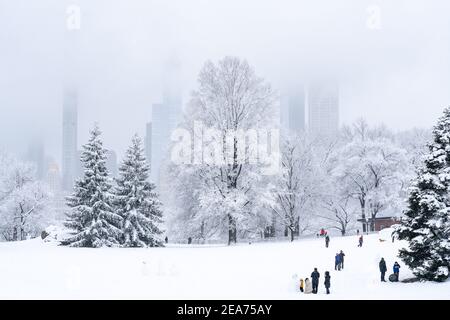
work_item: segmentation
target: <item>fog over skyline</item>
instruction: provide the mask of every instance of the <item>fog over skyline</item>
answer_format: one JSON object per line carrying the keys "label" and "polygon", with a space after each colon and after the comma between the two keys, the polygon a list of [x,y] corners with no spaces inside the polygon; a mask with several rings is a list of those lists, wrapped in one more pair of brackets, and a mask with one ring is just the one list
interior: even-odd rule
{"label": "fog over skyline", "polygon": [[[348,124],[362,116],[371,124],[383,123],[395,131],[418,127],[428,128],[434,124],[444,108],[450,104],[450,22],[447,17],[450,9],[450,1],[383,1],[347,0],[341,1],[233,0],[207,1],[157,0],[87,0],[81,1],[36,0],[0,0],[0,149],[17,153],[25,152],[29,143],[41,136],[45,143],[46,152],[61,163],[63,84],[72,83],[79,93],[79,145],[84,144],[95,121],[99,123],[104,134],[105,146],[114,150],[121,156],[136,131],[144,138],[146,123],[150,121],[152,104],[161,102],[166,61],[178,60],[180,64],[180,81],[184,105],[188,102],[190,92],[195,89],[198,72],[206,60],[216,61],[228,54],[244,58],[280,93],[316,78],[336,78],[340,87],[340,124]],[[81,11],[81,29],[68,32],[66,28],[66,10],[69,5],[78,5]],[[379,11],[379,25],[372,26],[373,8]]]}

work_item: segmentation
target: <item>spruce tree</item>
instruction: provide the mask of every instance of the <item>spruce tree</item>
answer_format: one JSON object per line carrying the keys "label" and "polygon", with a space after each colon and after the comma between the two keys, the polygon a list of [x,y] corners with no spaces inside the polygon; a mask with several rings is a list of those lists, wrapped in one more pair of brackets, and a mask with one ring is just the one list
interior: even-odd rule
{"label": "spruce tree", "polygon": [[163,246],[160,227],[162,220],[161,204],[155,192],[155,187],[153,183],[149,182],[149,168],[144,155],[140,138],[136,135],[132,138],[132,143],[126,153],[125,158],[119,169],[119,176],[116,180],[116,185],[114,194],[114,204],[117,212],[122,218],[122,235],[120,241],[121,245],[125,247],[149,247]]}
{"label": "spruce tree", "polygon": [[405,216],[397,232],[399,239],[408,241],[408,247],[399,251],[399,256],[413,271],[416,276],[421,279],[436,281],[444,281],[449,277],[450,259],[450,196],[449,192],[450,182],[450,107],[444,110],[444,114],[439,120],[433,131],[433,140],[429,145],[429,154],[425,157],[423,166],[418,171],[417,178],[413,181],[408,200],[408,207],[405,212]]}
{"label": "spruce tree", "polygon": [[67,198],[67,204],[71,208],[68,214],[68,218],[64,225],[68,228],[72,230],[72,235],[62,243],[74,247],[92,247],[113,246],[118,245],[118,240],[121,232],[119,228],[121,217],[113,212],[111,201],[111,185],[106,164],[106,152],[100,138],[101,132],[96,124],[92,131],[89,141],[83,148],[81,159],[84,169],[84,173],[82,177],[75,182],[73,195]]}

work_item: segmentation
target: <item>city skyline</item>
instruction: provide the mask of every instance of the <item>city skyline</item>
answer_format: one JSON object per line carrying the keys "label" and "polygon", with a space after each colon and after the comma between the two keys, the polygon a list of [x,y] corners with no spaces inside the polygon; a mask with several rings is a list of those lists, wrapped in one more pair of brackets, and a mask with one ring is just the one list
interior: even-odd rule
{"label": "city skyline", "polygon": [[[424,6],[422,1],[414,0],[404,4],[379,3],[382,20],[379,29],[368,26],[368,3],[346,0],[347,8],[329,0],[322,6],[302,1],[288,2],[282,7],[274,1],[261,4],[251,0],[245,4],[239,3],[240,11],[232,10],[237,1],[219,1],[217,5],[206,4],[202,7],[176,0],[162,3],[149,3],[137,0],[136,6],[125,8],[115,0],[106,8],[91,2],[80,3],[81,27],[68,30],[65,19],[68,3],[43,0],[38,4],[29,4],[31,10],[25,11],[13,1],[4,3],[5,10],[0,13],[0,38],[8,39],[2,49],[0,84],[0,148],[22,155],[34,137],[40,135],[45,144],[45,151],[61,165],[61,127],[63,90],[67,83],[76,85],[78,92],[79,146],[87,141],[90,129],[97,121],[104,134],[105,146],[115,150],[120,159],[134,134],[145,137],[146,123],[151,121],[151,104],[163,101],[165,62],[175,55],[183,66],[179,76],[184,104],[188,103],[202,65],[208,60],[216,61],[224,56],[231,55],[247,59],[259,75],[268,81],[277,93],[282,94],[284,86],[331,74],[339,81],[340,99],[340,124],[349,124],[362,116],[371,124],[384,124],[396,131],[415,127],[430,128],[450,99],[450,94],[446,88],[450,85],[449,62],[445,55],[450,43],[441,40],[449,37],[449,21],[445,17],[446,1],[439,1],[433,6]],[[255,6],[260,6],[259,19],[249,24],[246,18]],[[218,22],[225,18],[236,22],[230,30]],[[7,30],[21,29],[14,38],[7,35]],[[415,23],[424,19],[433,22],[422,26]]]}

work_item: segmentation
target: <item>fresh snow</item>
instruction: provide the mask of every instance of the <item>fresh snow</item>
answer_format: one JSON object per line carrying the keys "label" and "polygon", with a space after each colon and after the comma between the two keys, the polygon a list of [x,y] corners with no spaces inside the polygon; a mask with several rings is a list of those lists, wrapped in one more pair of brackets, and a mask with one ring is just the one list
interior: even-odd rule
{"label": "fresh snow", "polygon": [[[230,247],[218,245],[170,245],[165,248],[102,248],[96,249],[61,247],[52,242],[45,242],[40,239],[18,242],[0,243],[0,299],[290,299],[450,299],[450,280],[443,283],[424,282],[420,283],[380,283],[378,265],[381,256],[385,258],[388,269],[386,279],[392,271],[394,261],[401,263],[400,280],[411,277],[412,273],[402,261],[396,257],[397,249],[405,243],[391,240],[385,231],[381,234],[365,235],[362,249],[357,247],[357,236],[332,237],[328,250],[324,245],[324,239],[310,239],[287,242],[240,244]],[[309,277],[315,266],[321,274],[318,295],[304,294],[298,291],[298,278]],[[334,270],[334,256],[341,249],[345,254],[345,270],[338,272]],[[331,272],[331,294],[326,296],[323,283],[325,270]]]}

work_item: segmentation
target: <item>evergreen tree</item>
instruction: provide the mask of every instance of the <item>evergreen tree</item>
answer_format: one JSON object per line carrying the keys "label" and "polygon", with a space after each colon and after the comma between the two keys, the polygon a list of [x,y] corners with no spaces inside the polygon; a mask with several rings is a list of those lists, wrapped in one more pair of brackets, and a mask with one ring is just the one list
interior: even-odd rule
{"label": "evergreen tree", "polygon": [[429,154],[424,160],[424,165],[418,170],[418,174],[410,191],[408,208],[405,212],[405,217],[397,231],[399,239],[409,241],[409,247],[401,250],[399,255],[402,259],[413,271],[418,278],[435,281],[444,281],[449,277],[450,259],[450,196],[449,192],[450,182],[450,107],[444,110],[444,114],[439,120],[433,131],[433,142],[429,144]]}
{"label": "evergreen tree", "polygon": [[154,184],[148,181],[149,177],[149,168],[144,155],[140,138],[137,135],[133,137],[131,145],[127,151],[125,158],[119,169],[119,176],[116,180],[115,194],[115,198],[114,202],[116,211],[122,218],[122,235],[120,241],[121,245],[128,247],[164,246],[161,236],[160,224],[162,223],[162,213],[160,208],[161,204],[154,190],[155,188]]}
{"label": "evergreen tree", "polygon": [[84,173],[83,177],[76,181],[73,195],[67,198],[67,204],[71,208],[65,226],[74,231],[70,237],[63,242],[63,245],[67,245],[75,247],[92,247],[113,246],[118,244],[118,239],[121,233],[119,228],[121,217],[113,212],[111,201],[111,185],[106,165],[106,152],[100,138],[101,132],[96,124],[91,132],[91,136],[88,143],[83,146],[83,151],[81,158],[84,168]]}

